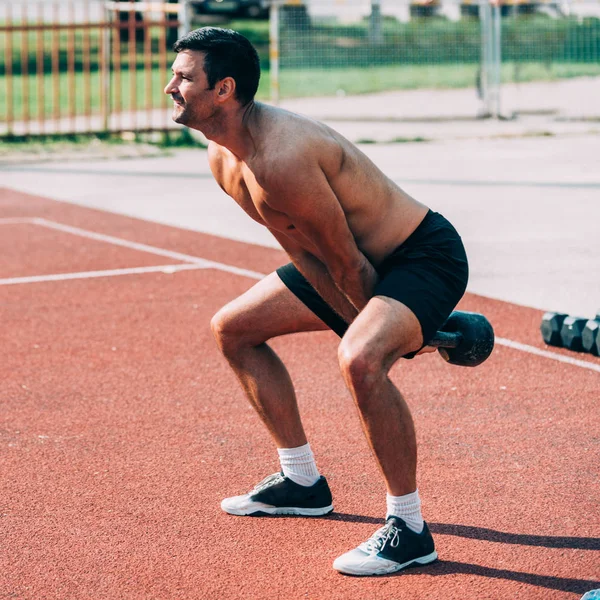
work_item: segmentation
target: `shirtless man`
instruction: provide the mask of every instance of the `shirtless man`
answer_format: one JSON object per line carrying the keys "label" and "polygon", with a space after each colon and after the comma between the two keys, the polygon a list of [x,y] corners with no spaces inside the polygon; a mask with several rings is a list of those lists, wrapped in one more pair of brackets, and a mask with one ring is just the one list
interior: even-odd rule
{"label": "shirtless man", "polygon": [[291,263],[272,273],[216,313],[211,324],[218,345],[276,444],[282,471],[266,478],[247,494],[224,499],[221,508],[232,515],[272,514],[323,515],[333,510],[331,493],[325,478],[319,474],[301,422],[293,385],[284,364],[266,343],[272,338],[286,334],[332,328],[341,338],[338,355],[341,372],[358,409],[363,428],[387,486],[387,522],[370,539],[335,560],[333,567],[342,573],[360,575],[388,574],[410,565],[430,563],[437,558],[431,534],[422,518],[416,480],[417,451],[414,424],[405,400],[387,375],[398,358],[431,350],[426,345],[451,312],[465,291],[468,275],[467,261],[461,239],[448,221],[402,191],[356,147],[332,129],[311,119],[254,101],[260,74],[258,55],[248,40],[233,31],[206,27],[183,36],[174,46],[173,76],[164,91],[174,99],[173,120],[202,132],[210,141],[208,157],[216,182],[255,220],[269,229],[290,257]]}

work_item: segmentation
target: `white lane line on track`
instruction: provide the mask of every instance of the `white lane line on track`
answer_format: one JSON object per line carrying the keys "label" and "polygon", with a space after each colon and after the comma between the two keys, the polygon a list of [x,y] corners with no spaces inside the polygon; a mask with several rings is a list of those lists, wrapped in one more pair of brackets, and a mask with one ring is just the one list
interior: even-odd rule
{"label": "white lane line on track", "polygon": [[194,264],[204,268],[214,268],[232,273],[257,279],[262,279],[264,274],[241,268],[216,262],[198,257],[155,247],[148,245],[135,242],[70,226],[40,218],[36,218],[31,221],[35,224],[91,239],[108,243],[181,261]]}
{"label": "white lane line on track", "polygon": [[13,285],[54,281],[61,281],[107,277],[135,274],[140,274],[156,272],[161,272],[167,274],[171,274],[178,271],[200,269],[204,269],[204,266],[196,264],[178,264],[171,265],[140,267],[106,270],[82,272],[42,275],[38,276],[20,277],[0,279],[0,285]]}
{"label": "white lane line on track", "polygon": [[595,371],[600,373],[600,365],[577,359],[567,356],[544,350],[518,342],[503,338],[496,338],[495,343],[503,346],[525,352],[542,357]]}
{"label": "white lane line on track", "polygon": [[[82,229],[39,218],[25,218],[23,219],[5,219],[0,222],[10,222],[31,223],[70,233],[76,235],[170,258],[187,262],[187,265],[170,265],[159,267],[146,267],[108,271],[103,271],[34,277],[17,278],[0,280],[0,284],[7,285],[14,283],[30,283],[39,281],[60,280],[83,278],[76,275],[84,275],[88,277],[96,277],[125,274],[133,272],[144,272],[191,269],[196,268],[214,269],[258,280],[266,276],[265,274],[225,264],[126,240],[119,238]],[[503,338],[496,338],[495,342],[499,345],[534,355],[594,371],[600,372],[600,365],[562,355]],[[148,269],[143,271],[139,269]]]}
{"label": "white lane line on track", "polygon": [[21,218],[1,218],[0,221],[0,225],[11,224],[35,224],[35,218],[28,218],[25,217]]}
{"label": "white lane line on track", "polygon": [[170,258],[176,260],[198,264],[203,264],[207,261],[203,259],[185,254],[155,247],[87,230],[76,227],[70,226],[40,218],[35,218],[34,223],[38,225],[79,236],[98,241],[106,242],[111,244],[145,252]]}

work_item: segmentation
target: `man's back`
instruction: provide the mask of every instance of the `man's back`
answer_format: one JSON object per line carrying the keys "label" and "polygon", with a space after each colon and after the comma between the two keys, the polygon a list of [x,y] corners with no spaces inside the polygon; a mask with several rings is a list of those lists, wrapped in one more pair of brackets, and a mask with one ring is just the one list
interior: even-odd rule
{"label": "man's back", "polygon": [[372,263],[376,266],[411,234],[427,213],[427,208],[406,194],[376,167],[368,157],[342,136],[325,125],[291,112],[261,104],[255,104],[248,119],[250,134],[256,150],[252,158],[242,161],[225,148],[213,143],[209,148],[210,165],[218,183],[252,218],[289,238],[314,255],[318,252],[309,240],[295,231],[293,220],[278,207],[277,196],[294,193],[295,202],[303,204],[305,209],[319,211],[325,220],[332,204],[339,205],[358,247]]}

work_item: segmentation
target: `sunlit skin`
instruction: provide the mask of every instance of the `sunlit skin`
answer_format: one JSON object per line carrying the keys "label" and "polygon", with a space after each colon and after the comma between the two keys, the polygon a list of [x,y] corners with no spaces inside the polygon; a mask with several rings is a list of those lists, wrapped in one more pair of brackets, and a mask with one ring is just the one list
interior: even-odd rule
{"label": "sunlit skin", "polygon": [[[209,150],[213,171],[218,182],[225,191],[232,190],[236,187],[235,168],[229,174],[223,168],[223,159],[232,154],[236,157],[242,157],[255,149],[256,136],[251,131],[255,113],[265,109],[277,110],[253,101],[242,107],[235,99],[235,80],[228,78],[223,79],[210,89],[204,67],[204,56],[202,52],[182,51],[177,56],[172,66],[173,77],[164,90],[173,99],[173,111],[172,118],[176,122],[203,132],[206,137],[213,141]],[[286,243],[280,239],[280,233],[290,234],[289,228],[282,232],[276,232],[275,224],[266,222],[256,214],[256,204],[252,198],[252,207],[243,189],[230,194],[253,218],[269,228],[286,250]],[[419,354],[434,352],[435,348],[427,346],[420,350]],[[249,161],[240,160],[237,166],[241,164],[248,165]],[[398,244],[395,236],[391,248]],[[292,114],[283,111],[287,118]],[[375,274],[371,273],[372,280],[375,281]]]}
{"label": "sunlit skin", "polygon": [[172,68],[173,76],[165,89],[165,93],[171,95],[173,102],[173,112],[172,117],[175,122],[183,124],[193,123],[211,116],[211,114],[196,114],[210,99],[214,90],[209,89],[207,78],[203,68],[203,59],[201,53],[184,51],[177,56]]}
{"label": "sunlit skin", "polygon": [[[364,431],[382,470],[389,494],[402,495],[416,490],[416,439],[409,407],[388,377],[389,368],[403,355],[420,349],[423,342],[420,325],[414,314],[399,301],[372,295],[378,276],[375,268],[414,231],[429,210],[390,181],[359,149],[329,127],[305,117],[255,101],[242,105],[236,98],[236,81],[228,76],[209,89],[202,52],[186,50],[179,53],[172,66],[173,76],[164,91],[173,98],[173,120],[203,133],[210,142],[208,150],[209,165],[217,182],[252,218],[269,229],[297,267],[325,299],[351,326],[341,342],[339,351],[342,374],[359,409]],[[292,384],[283,364],[265,342],[283,333],[324,329],[323,323],[296,299],[276,276],[269,276],[222,310],[213,318],[213,331],[222,350],[248,396],[279,447],[293,448],[307,443]],[[422,352],[435,350],[426,346]]]}
{"label": "sunlit skin", "polygon": [[163,91],[173,99],[173,110],[172,117],[174,121],[200,131],[210,140],[241,155],[247,154],[251,145],[247,137],[244,124],[247,113],[251,112],[255,106],[254,101],[242,108],[235,98],[236,83],[233,78],[228,77],[221,80],[211,90],[204,69],[204,55],[200,52],[184,50],[178,54],[172,66],[173,76]]}

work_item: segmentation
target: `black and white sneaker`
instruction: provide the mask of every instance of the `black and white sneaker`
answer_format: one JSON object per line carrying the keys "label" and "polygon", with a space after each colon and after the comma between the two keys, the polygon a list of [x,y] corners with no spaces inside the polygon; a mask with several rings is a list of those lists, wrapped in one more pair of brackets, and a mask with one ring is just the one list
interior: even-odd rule
{"label": "black and white sneaker", "polygon": [[402,519],[391,515],[387,520],[385,526],[376,531],[371,538],[356,548],[335,559],[332,567],[341,573],[353,575],[381,575],[395,572],[415,564],[422,565],[435,561],[437,557],[432,537],[426,523],[421,533],[417,534],[408,527]]}
{"label": "black and white sneaker", "polygon": [[303,486],[296,483],[281,473],[276,473],[265,478],[251,491],[247,494],[224,499],[221,504],[221,508],[227,513],[240,516],[255,515],[287,515],[318,516],[327,514],[333,511],[332,497],[326,478],[321,476],[313,486]]}

